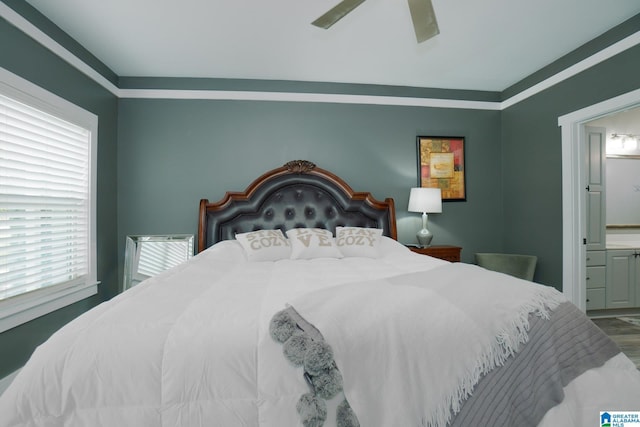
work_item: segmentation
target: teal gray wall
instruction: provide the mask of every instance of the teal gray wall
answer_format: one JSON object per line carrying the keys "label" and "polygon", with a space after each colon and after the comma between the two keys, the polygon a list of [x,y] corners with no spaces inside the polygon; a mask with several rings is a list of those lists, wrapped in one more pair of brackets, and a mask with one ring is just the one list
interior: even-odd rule
{"label": "teal gray wall", "polygon": [[116,203],[116,179],[117,98],[90,79],[9,24],[4,19],[0,20],[0,66],[99,116],[98,155],[98,191],[97,258],[98,278],[101,282],[98,295],[39,318],[0,334],[0,379],[22,366],[36,347],[67,322],[93,306],[116,293],[118,284],[117,270]]}
{"label": "teal gray wall", "polygon": [[610,59],[517,104],[502,111],[502,171],[504,218],[503,231],[505,252],[530,253],[539,256],[536,280],[561,288],[563,243],[561,137],[558,118],[569,113],[640,88],[640,46],[636,46]]}
{"label": "teal gray wall", "polygon": [[500,140],[500,112],[496,111],[311,103],[230,101],[120,99],[119,109],[118,160],[118,232],[121,249],[127,234],[196,233],[198,203],[201,198],[219,200],[227,190],[242,191],[262,173],[295,159],[309,160],[343,178],[356,191],[371,191],[376,198],[394,197],[398,216],[399,240],[412,244],[421,221],[419,214],[407,214],[406,209],[410,187],[417,185],[416,135],[466,136],[467,201],[444,203],[442,214],[430,215],[430,227],[435,235],[434,244],[451,244],[463,246],[463,260],[471,261],[473,252],[480,250],[500,250],[502,245],[501,227]]}

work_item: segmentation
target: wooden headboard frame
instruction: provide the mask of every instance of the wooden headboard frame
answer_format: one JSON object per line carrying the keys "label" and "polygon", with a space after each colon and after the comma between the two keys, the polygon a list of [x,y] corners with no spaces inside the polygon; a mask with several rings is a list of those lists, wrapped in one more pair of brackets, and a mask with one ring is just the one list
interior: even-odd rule
{"label": "wooden headboard frame", "polygon": [[311,227],[328,229],[335,233],[335,226],[353,226],[382,228],[384,235],[397,240],[397,233],[394,202],[392,198],[387,198],[383,201],[376,200],[369,192],[355,192],[342,179],[306,160],[294,160],[281,167],[267,172],[252,182],[244,192],[227,192],[220,201],[211,203],[206,199],[201,199],[199,207],[198,243],[198,253],[219,241],[233,239],[235,234],[263,229],[280,229],[284,232],[292,228]]}

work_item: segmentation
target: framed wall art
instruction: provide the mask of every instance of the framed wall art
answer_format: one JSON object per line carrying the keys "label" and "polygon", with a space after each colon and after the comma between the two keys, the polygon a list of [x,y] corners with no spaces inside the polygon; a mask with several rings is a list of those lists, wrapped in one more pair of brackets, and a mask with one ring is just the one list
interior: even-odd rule
{"label": "framed wall art", "polygon": [[418,187],[441,188],[443,201],[466,201],[465,158],[465,137],[417,136],[418,175]]}

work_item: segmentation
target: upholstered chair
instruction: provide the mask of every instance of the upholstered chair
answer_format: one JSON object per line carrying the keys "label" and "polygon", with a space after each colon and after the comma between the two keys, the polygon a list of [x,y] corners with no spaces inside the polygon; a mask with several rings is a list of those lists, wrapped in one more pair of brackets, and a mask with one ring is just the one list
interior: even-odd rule
{"label": "upholstered chair", "polygon": [[511,254],[499,253],[476,253],[475,258],[476,264],[490,270],[505,273],[523,279],[531,281],[533,280],[537,262],[537,257],[530,255]]}

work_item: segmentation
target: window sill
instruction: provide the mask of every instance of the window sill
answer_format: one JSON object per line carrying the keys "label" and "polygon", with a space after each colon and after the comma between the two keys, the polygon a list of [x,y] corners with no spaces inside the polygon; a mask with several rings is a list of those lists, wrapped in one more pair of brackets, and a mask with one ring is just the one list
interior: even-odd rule
{"label": "window sill", "polygon": [[98,282],[92,282],[90,283],[83,283],[65,287],[57,287],[30,294],[17,296],[0,302],[0,333],[42,316],[96,294]]}

